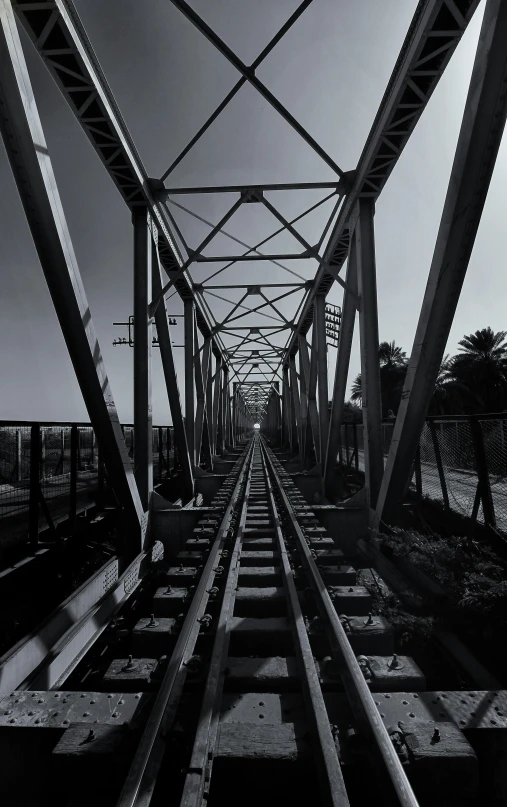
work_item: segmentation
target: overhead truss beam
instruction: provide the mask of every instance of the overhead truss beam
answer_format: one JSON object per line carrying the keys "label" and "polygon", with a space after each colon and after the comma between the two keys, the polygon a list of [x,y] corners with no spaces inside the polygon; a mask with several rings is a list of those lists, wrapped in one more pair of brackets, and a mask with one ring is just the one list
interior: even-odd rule
{"label": "overhead truss beam", "polygon": [[[181,268],[186,258],[179,249],[176,234],[164,205],[156,196],[153,189],[158,185],[150,180],[125,124],[74,6],[71,0],[51,0],[36,4],[20,0],[13,0],[12,5],[18,18],[70,107],[76,119],[86,135],[128,207],[133,210],[138,204],[147,206],[159,233],[159,251],[161,263],[168,276]],[[205,338],[210,336],[213,323],[210,312],[196,303],[196,316],[198,327]],[[183,272],[174,285],[182,299],[192,298],[192,286],[187,274]],[[215,351],[220,352],[215,339]]]}
{"label": "overhead truss beam", "polygon": [[[378,198],[429,101],[445,69],[479,4],[479,0],[468,1],[464,13],[456,13],[456,4],[440,0],[420,0],[357,166],[357,170],[350,177],[351,186],[341,207],[324,254],[324,262],[340,270],[348,255],[350,232],[354,227],[354,211],[358,198],[366,195],[374,200]],[[297,351],[298,333],[305,334],[312,325],[315,294],[327,293],[335,280],[326,267],[322,265],[317,272],[313,287],[307,293],[297,325],[286,347],[289,354]],[[448,27],[450,13],[452,26]]]}

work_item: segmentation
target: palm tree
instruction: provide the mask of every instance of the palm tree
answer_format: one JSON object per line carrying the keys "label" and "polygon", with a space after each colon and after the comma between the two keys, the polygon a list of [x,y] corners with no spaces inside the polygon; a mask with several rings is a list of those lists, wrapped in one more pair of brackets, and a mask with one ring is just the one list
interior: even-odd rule
{"label": "palm tree", "polygon": [[353,383],[351,390],[351,401],[358,401],[361,405],[362,399],[362,386],[361,373],[359,373]]}
{"label": "palm tree", "polygon": [[394,340],[391,343],[385,342],[380,343],[379,348],[379,356],[380,366],[386,367],[390,369],[402,366],[406,366],[407,361],[406,352],[401,349],[400,347],[396,346]]}
{"label": "palm tree", "polygon": [[[380,378],[382,405],[382,416],[387,417],[390,410],[397,411],[401,397],[406,370],[407,362],[406,353],[393,342],[380,342],[379,349]],[[362,398],[361,374],[358,375],[352,385],[351,394],[351,400],[360,402]]]}
{"label": "palm tree", "polygon": [[468,399],[465,403],[466,408],[472,413],[477,412],[497,412],[505,410],[507,406],[507,344],[505,343],[507,331],[494,332],[489,326],[464,337],[459,343],[461,352],[453,358],[451,371],[452,377],[466,389]]}
{"label": "palm tree", "polygon": [[[442,360],[428,414],[434,415],[451,414],[468,414],[507,411],[507,331],[495,332],[489,327],[465,336],[459,343],[459,353],[451,358],[448,353]],[[382,402],[382,416],[387,417],[389,410],[397,412],[403,388],[407,364],[406,353],[393,342],[382,342],[379,346],[379,356]],[[352,386],[351,401],[362,402],[361,374],[357,375]]]}
{"label": "palm tree", "polygon": [[387,417],[391,413],[397,412],[400,402],[406,373],[407,363],[406,353],[393,342],[380,342],[379,349],[380,373],[382,405],[382,416]]}
{"label": "palm tree", "polygon": [[454,359],[447,354],[443,358],[440,366],[433,394],[428,411],[428,415],[459,414],[464,414],[465,402],[469,397],[469,392],[465,385],[458,379],[454,377],[453,371]]}

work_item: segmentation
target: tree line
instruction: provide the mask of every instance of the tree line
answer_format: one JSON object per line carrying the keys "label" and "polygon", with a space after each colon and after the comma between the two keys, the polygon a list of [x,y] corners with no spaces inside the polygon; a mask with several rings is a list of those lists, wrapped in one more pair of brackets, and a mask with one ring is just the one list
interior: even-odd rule
{"label": "tree line", "polygon": [[[459,343],[458,353],[453,356],[445,355],[440,367],[428,413],[432,415],[459,414],[464,415],[502,412],[507,410],[507,331],[495,332],[488,327],[465,336]],[[379,357],[382,409],[382,417],[386,418],[397,414],[403,388],[408,362],[407,353],[393,342],[382,342],[379,346]],[[361,374],[357,374],[352,387],[351,400],[345,404],[344,420],[356,420],[361,418]]]}

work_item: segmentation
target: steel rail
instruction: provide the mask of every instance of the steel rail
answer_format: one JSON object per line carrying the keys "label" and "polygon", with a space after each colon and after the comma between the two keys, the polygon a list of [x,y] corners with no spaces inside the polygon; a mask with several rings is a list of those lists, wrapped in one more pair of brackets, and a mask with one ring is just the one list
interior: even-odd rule
{"label": "steel rail", "polygon": [[373,741],[392,786],[396,799],[396,803],[402,807],[420,807],[414,793],[372,696],[340,620],[300,526],[292,505],[287,496],[271,456],[271,451],[264,445],[265,453],[270,471],[276,483],[280,497],[289,516],[300,554],[324,622],[328,627],[332,650],[338,661],[343,667],[340,671],[348,699],[353,709],[358,710],[362,723]]}
{"label": "steel rail", "polygon": [[163,679],[122,789],[115,807],[147,807],[150,803],[157,776],[165,751],[164,734],[168,729],[175,712],[186,674],[184,666],[192,654],[200,629],[198,618],[199,611],[204,616],[211,582],[215,574],[215,565],[226,538],[233,509],[240,494],[252,447],[246,449],[244,460],[240,457],[237,464],[243,463],[233,492],[201,576]]}
{"label": "steel rail", "polygon": [[275,527],[276,539],[280,556],[280,568],[292,618],[292,624],[295,641],[296,655],[300,672],[303,693],[310,721],[310,729],[313,736],[313,750],[315,755],[324,804],[328,804],[334,807],[348,807],[349,802],[343,777],[315,663],[294,579],[294,573],[291,567],[284,537],[281,528],[268,470],[264,447],[259,440],[269,502]]}
{"label": "steel rail", "polygon": [[180,802],[180,807],[200,807],[205,796],[206,779],[211,778],[211,771],[218,737],[219,719],[230,638],[230,620],[233,615],[239,571],[239,560],[246,521],[255,446],[255,442],[252,441],[243,496],[242,507],[223,598],[220,611],[215,639],[213,646],[205,689],[188,771],[186,777]]}

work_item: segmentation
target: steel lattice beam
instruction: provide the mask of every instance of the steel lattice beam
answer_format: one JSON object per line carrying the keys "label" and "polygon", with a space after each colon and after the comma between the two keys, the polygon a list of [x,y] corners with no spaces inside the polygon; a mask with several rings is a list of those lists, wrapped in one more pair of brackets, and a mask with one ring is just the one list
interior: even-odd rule
{"label": "steel lattice beam", "polygon": [[[12,4],[18,18],[35,47],[128,207],[133,211],[137,205],[146,205],[159,231],[159,251],[161,263],[168,276],[180,269],[188,256],[184,256],[178,246],[176,234],[164,205],[156,196],[154,189],[162,184],[150,180],[115,101],[75,8],[71,0],[48,0],[43,3],[34,3],[27,0],[13,0]],[[210,312],[196,300],[196,318],[199,329],[205,338],[209,337],[214,324]],[[183,300],[194,298],[188,273],[183,272],[174,285]],[[214,339],[214,349],[217,356],[222,346]]]}
{"label": "steel lattice beam", "polygon": [[[346,260],[349,244],[349,229],[353,229],[353,212],[357,201],[362,195],[377,199],[397,162],[475,11],[480,0],[466,0],[448,5],[444,0],[420,0],[369,135],[353,176],[351,188],[344,200],[324,254],[324,261],[340,270]],[[313,304],[316,293],[327,294],[334,281],[328,270],[321,267],[317,272],[313,288],[307,294],[297,326],[288,343],[288,354],[297,352],[298,333],[306,334],[313,322]],[[449,17],[453,26],[449,29]]]}
{"label": "steel lattice beam", "polygon": [[0,8],[0,130],[39,258],[89,416],[100,446],[111,484],[124,515],[125,545],[119,549],[123,551],[125,562],[141,552],[146,532],[147,518],[132,469],[74,251],[35,100],[10,0],[1,0]]}

